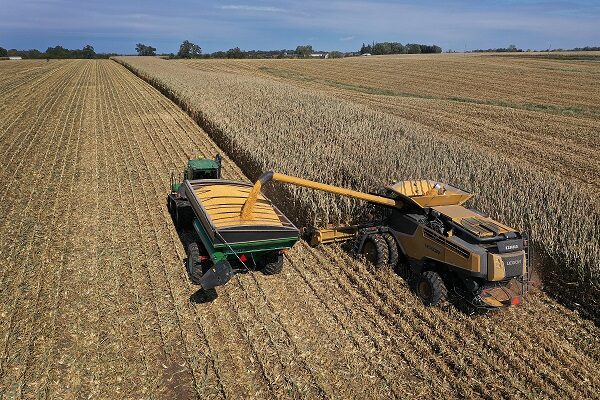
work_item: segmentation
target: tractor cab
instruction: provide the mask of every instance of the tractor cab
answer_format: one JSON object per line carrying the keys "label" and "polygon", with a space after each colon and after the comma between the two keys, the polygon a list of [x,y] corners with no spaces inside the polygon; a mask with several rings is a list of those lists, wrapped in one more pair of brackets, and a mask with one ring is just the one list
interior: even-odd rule
{"label": "tractor cab", "polygon": [[[187,180],[210,179],[221,179],[221,164],[222,158],[218,153],[214,159],[207,159],[199,157],[189,160],[183,172],[183,181]],[[181,182],[176,181],[174,174],[171,175],[171,189],[173,193],[177,192],[181,186]]]}
{"label": "tractor cab", "polygon": [[221,175],[221,156],[217,155],[214,159],[210,159],[198,158],[189,160],[184,171],[184,180],[209,179],[220,179]]}

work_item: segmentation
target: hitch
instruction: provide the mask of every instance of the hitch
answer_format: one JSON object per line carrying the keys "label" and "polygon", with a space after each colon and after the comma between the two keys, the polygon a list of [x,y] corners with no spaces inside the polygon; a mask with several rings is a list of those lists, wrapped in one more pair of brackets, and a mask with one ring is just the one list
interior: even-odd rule
{"label": "hitch", "polygon": [[201,287],[205,290],[209,290],[222,285],[226,284],[231,278],[235,274],[230,264],[227,260],[221,260],[216,263],[209,269],[204,273],[200,279],[200,283]]}

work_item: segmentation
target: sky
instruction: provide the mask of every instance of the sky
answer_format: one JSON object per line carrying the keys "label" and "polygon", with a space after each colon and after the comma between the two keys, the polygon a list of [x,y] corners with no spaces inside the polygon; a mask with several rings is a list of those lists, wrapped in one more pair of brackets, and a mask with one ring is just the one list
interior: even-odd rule
{"label": "sky", "polygon": [[420,1],[362,0],[341,1],[237,0],[226,1],[156,0],[0,0],[0,47],[8,48],[45,50],[49,46],[61,45],[70,49],[90,44],[99,52],[134,53],[136,42],[154,46],[159,53],[177,52],[182,40],[189,40],[201,46],[204,53],[238,47],[244,50],[259,49],[295,49],[297,45],[311,44],[315,50],[357,51],[363,42],[394,41],[406,43],[437,44],[445,50],[463,51],[472,49],[505,47],[512,44],[524,49],[568,48],[600,45],[600,0],[548,1],[477,0]]}

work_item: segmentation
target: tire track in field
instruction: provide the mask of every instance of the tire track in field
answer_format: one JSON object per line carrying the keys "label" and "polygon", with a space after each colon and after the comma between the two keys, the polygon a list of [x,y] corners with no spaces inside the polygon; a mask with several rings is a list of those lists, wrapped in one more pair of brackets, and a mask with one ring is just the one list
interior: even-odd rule
{"label": "tire track in field", "polygon": [[[22,242],[23,246],[10,246],[12,255],[9,255],[9,260],[13,258],[15,265],[22,266],[16,271],[5,271],[5,279],[16,272],[15,280],[11,283],[3,280],[2,289],[8,293],[17,294],[12,296],[11,317],[3,320],[9,322],[4,335],[4,354],[0,368],[0,376],[2,376],[8,357],[7,352],[9,348],[13,351],[18,350],[13,346],[9,346],[10,335],[19,334],[15,329],[27,329],[27,318],[22,319],[17,316],[23,296],[28,297],[31,292],[28,288],[30,281],[38,281],[37,290],[39,290],[41,279],[41,273],[32,268],[23,268],[28,264],[45,266],[47,260],[39,259],[38,252],[32,249],[42,245],[42,251],[46,251],[50,239],[44,236],[44,232],[49,232],[43,224],[45,219],[50,219],[57,222],[56,209],[59,199],[55,199],[51,207],[39,207],[34,215],[27,225],[24,224],[25,218],[21,219],[19,229],[11,231],[14,243]],[[55,168],[61,160],[58,149],[67,148],[72,131],[69,131],[69,138],[66,132],[66,125],[64,125],[60,135],[57,148],[52,158],[51,165],[46,165],[46,161],[50,152],[50,148],[47,149],[41,164],[50,174],[49,182],[56,184],[56,190],[51,190],[54,186],[50,183],[45,186],[41,185],[38,189],[39,175],[31,183],[33,188],[22,214],[28,216],[28,208],[34,203],[38,205],[43,205],[47,195],[51,193],[59,193],[64,175],[64,170],[66,166],[66,159],[62,159],[62,168]],[[67,104],[75,104],[79,95],[76,90],[71,90]],[[60,114],[60,119],[68,119],[71,113],[67,106],[61,110],[67,114]],[[85,71],[81,71],[75,82],[80,82],[84,79]],[[27,274],[38,272],[37,279],[31,278],[27,280]],[[35,196],[35,189],[41,190],[41,195]],[[52,135],[54,137],[60,127],[57,126]],[[12,324],[17,324],[23,328],[14,328]],[[23,239],[18,239],[21,234],[25,235]],[[20,255],[25,256],[25,262],[21,259]],[[34,225],[33,221],[41,221]],[[20,339],[17,343],[23,343]]]}
{"label": "tire track in field", "polygon": [[[209,364],[212,364],[212,368],[214,372],[218,374],[217,369],[216,371],[214,359],[213,357],[212,362],[207,363],[206,365],[207,369],[210,365]],[[206,378],[208,378],[208,375],[203,379],[201,384],[199,383],[200,386],[206,386],[207,382],[206,383]],[[201,337],[202,335],[203,340],[206,343],[207,338],[206,333],[207,332],[203,331]],[[214,386],[221,386],[219,380],[216,380]],[[209,388],[209,389],[213,387],[213,385],[208,384]],[[222,387],[221,389],[221,395],[222,393]]]}
{"label": "tire track in field", "polygon": [[[50,234],[54,229],[48,231],[38,231],[40,235],[44,235],[39,246],[39,251],[42,255],[41,262],[37,260],[37,252],[32,252],[35,258],[25,260],[24,265],[31,265],[31,268],[22,268],[19,287],[26,287],[37,281],[34,290],[27,290],[23,298],[15,299],[11,320],[14,324],[9,326],[9,332],[18,337],[9,349],[15,356],[5,356],[10,359],[15,367],[6,369],[18,375],[13,380],[14,389],[20,394],[24,386],[23,379],[28,370],[30,357],[35,347],[35,339],[40,335],[35,333],[42,323],[40,311],[51,291],[50,286],[56,283],[58,291],[62,289],[60,282],[62,267],[58,269],[58,279],[46,283],[45,278],[52,273],[52,266],[44,263],[44,259],[57,259],[52,256],[53,244],[50,240]],[[51,219],[50,226],[64,227],[61,223],[61,218],[69,218],[71,205],[70,197],[63,194],[71,192],[73,185],[81,129],[77,130],[76,125],[77,115],[70,110],[77,110],[76,105],[80,103],[84,95],[81,90],[77,90],[89,74],[89,70],[84,68],[73,90],[73,95],[71,99],[71,107],[64,119],[65,123],[61,133],[61,138],[66,137],[66,141],[56,149],[51,170],[59,172],[56,178],[57,188],[54,201],[46,218],[40,217],[41,222],[37,225],[45,229],[44,220]],[[69,250],[66,246],[62,251],[58,250],[57,254],[67,254]],[[43,202],[46,195],[42,195],[38,202]],[[9,346],[10,335],[5,345]],[[44,207],[40,207],[40,211],[47,211]],[[68,237],[62,244],[69,242]],[[50,268],[47,272],[43,267]],[[28,338],[23,340],[22,335]],[[62,184],[67,185],[61,189]],[[59,227],[58,232],[63,233]],[[33,242],[29,245],[33,248]],[[36,236],[35,232],[32,237]]]}
{"label": "tire track in field", "polygon": [[[579,381],[577,380],[570,381],[572,383],[565,382],[552,370],[540,371],[543,378],[537,375],[533,375],[531,371],[535,371],[540,369],[545,369],[543,360],[536,360],[531,357],[516,358],[514,349],[510,350],[501,346],[500,343],[516,343],[511,337],[500,340],[505,333],[494,329],[497,326],[492,322],[490,325],[493,330],[483,336],[486,342],[490,342],[495,348],[494,353],[502,356],[504,359],[511,360],[504,372],[508,369],[518,369],[527,379],[517,378],[526,382],[535,382],[539,387],[551,393],[555,390],[572,398],[577,397],[576,393],[579,389],[571,384]],[[435,322],[441,332],[454,332],[456,340],[469,341],[468,331],[458,329],[455,320],[442,313],[438,310],[431,310],[425,309],[426,313],[419,315],[426,316],[433,314],[439,314],[443,319],[437,319]],[[379,292],[383,300],[395,298],[393,294],[400,291],[389,289],[389,294],[384,294],[388,290],[382,281],[383,286]],[[455,316],[465,320],[471,327],[470,331],[479,333],[481,331],[474,320],[460,315]],[[387,285],[392,283],[392,287],[398,287],[397,282],[394,280],[395,276],[391,276],[392,280],[386,279]],[[475,339],[469,347],[477,349],[477,339]],[[535,354],[528,351],[522,350],[520,354]],[[500,325],[503,326],[514,326],[514,324]],[[555,389],[548,387],[549,382]],[[497,339],[492,342],[489,337]],[[523,344],[520,340],[516,344]],[[502,369],[497,374],[502,374]],[[486,371],[480,367],[479,370]],[[515,333],[518,335],[518,328]],[[521,367],[524,363],[527,366]],[[583,388],[584,392],[588,389]]]}
{"label": "tire track in field", "polygon": [[145,277],[138,277],[135,271],[132,248],[136,242],[132,237],[129,227],[137,225],[129,208],[132,194],[131,168],[128,164],[128,157],[122,152],[123,144],[117,142],[118,135],[114,134],[119,128],[115,118],[116,114],[113,109],[110,93],[113,89],[110,73],[103,62],[100,69],[101,81],[101,107],[102,135],[106,148],[106,158],[112,172],[112,184],[109,191],[104,193],[108,202],[115,204],[114,217],[110,222],[111,228],[110,248],[114,258],[110,257],[113,264],[115,280],[115,291],[110,295],[117,303],[119,318],[114,322],[121,328],[120,337],[115,339],[119,346],[114,350],[119,356],[119,361],[114,366],[114,361],[106,366],[101,374],[113,381],[113,385],[127,397],[149,397],[157,383],[150,373],[148,357],[150,346],[147,337],[143,335],[148,318],[143,316],[143,312],[147,307],[146,302],[140,294],[140,278],[145,282]]}
{"label": "tire track in field", "polygon": [[[165,336],[168,328],[161,321],[161,311],[157,302],[161,297],[156,294],[155,276],[152,269],[154,251],[144,245],[149,235],[148,216],[148,210],[139,209],[145,203],[144,192],[140,189],[144,184],[140,170],[142,166],[137,162],[137,156],[131,139],[137,140],[134,127],[129,116],[125,116],[119,105],[119,99],[113,90],[108,91],[110,108],[109,114],[115,116],[115,134],[120,152],[119,157],[126,161],[129,184],[127,191],[130,198],[126,203],[132,216],[132,226],[137,228],[131,231],[130,254],[133,270],[136,274],[136,279],[138,285],[137,292],[141,299],[141,315],[144,321],[151,320],[151,327],[143,326],[144,338],[149,342],[145,354],[151,382],[150,387],[160,387],[165,378],[163,371],[169,367],[167,357],[165,343]],[[115,77],[109,72],[112,88],[116,89]],[[125,230],[130,226],[124,226]],[[148,325],[147,321],[144,325]]]}
{"label": "tire track in field", "polygon": [[[163,165],[167,166],[166,165],[160,151],[155,142],[154,146],[159,160],[163,161]],[[213,326],[217,327],[220,326],[219,319],[215,319],[212,323],[208,325],[208,327]],[[227,329],[227,326],[219,328],[219,335],[216,337],[229,337],[221,332],[223,329]],[[156,184],[155,186],[157,198],[160,198],[164,196],[164,193],[162,193],[156,188]],[[163,207],[161,207],[163,211],[163,215],[171,221]],[[228,364],[232,364],[234,362],[234,358],[229,357]],[[236,379],[235,377],[231,382],[233,382],[232,386],[235,387]],[[160,176],[160,171],[156,170],[155,172],[157,176]],[[235,395],[241,393],[236,390],[232,392]],[[147,151],[142,154],[148,153],[146,154],[151,154],[151,151]],[[224,354],[230,354],[227,350]],[[169,186],[167,185],[165,181],[165,187]],[[188,279],[184,277],[185,281]],[[218,339],[216,339],[218,344]],[[154,141],[154,139],[151,140]],[[164,168],[163,171],[164,174]],[[127,75],[130,76],[132,75]],[[169,124],[164,124],[167,125]],[[158,242],[158,237],[157,240]],[[239,375],[238,378],[239,380]],[[164,147],[164,143],[163,144]]]}

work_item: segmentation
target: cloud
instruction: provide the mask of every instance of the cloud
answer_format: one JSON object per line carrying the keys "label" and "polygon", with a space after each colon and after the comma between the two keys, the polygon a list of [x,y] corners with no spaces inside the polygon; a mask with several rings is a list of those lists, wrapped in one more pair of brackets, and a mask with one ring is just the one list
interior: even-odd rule
{"label": "cloud", "polygon": [[338,40],[343,41],[350,41],[356,38],[354,37],[356,36],[345,36],[347,37],[342,37]]}
{"label": "cloud", "polygon": [[279,13],[286,12],[287,10],[280,8],[268,6],[263,6],[241,5],[224,5],[220,6],[215,7],[222,10],[250,11],[253,12],[258,12]]}

